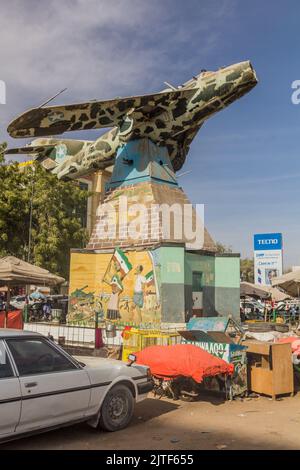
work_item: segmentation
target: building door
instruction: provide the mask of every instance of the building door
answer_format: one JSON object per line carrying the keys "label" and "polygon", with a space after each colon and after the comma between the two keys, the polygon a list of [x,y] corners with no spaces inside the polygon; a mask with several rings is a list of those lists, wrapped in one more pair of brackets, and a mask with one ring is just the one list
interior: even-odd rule
{"label": "building door", "polygon": [[192,274],[192,301],[193,305],[192,310],[192,315],[195,316],[203,316],[203,272],[198,271],[194,271]]}

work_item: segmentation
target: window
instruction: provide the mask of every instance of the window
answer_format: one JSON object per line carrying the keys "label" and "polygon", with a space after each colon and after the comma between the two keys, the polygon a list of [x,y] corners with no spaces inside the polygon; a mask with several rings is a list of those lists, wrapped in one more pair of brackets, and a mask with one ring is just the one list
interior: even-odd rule
{"label": "window", "polygon": [[4,343],[1,339],[0,344],[0,379],[5,378],[13,377],[13,372],[4,344]]}
{"label": "window", "polygon": [[12,354],[20,375],[21,376],[40,374],[47,373],[64,371],[76,369],[76,366],[62,354],[54,348],[50,346],[48,342],[42,339],[32,339],[11,339],[6,341]]}
{"label": "window", "polygon": [[192,277],[192,291],[195,292],[202,292],[203,288],[203,273],[201,272],[193,272]]}

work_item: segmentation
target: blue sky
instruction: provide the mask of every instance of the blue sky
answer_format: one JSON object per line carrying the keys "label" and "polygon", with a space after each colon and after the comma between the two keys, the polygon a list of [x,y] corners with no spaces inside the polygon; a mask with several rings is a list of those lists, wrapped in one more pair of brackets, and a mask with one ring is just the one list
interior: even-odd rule
{"label": "blue sky", "polygon": [[[193,203],[205,203],[205,222],[213,237],[246,256],[252,256],[252,237],[254,233],[283,232],[285,267],[300,263],[300,224],[299,220],[300,176],[299,142],[300,138],[300,105],[293,105],[291,83],[300,78],[300,60],[298,51],[300,3],[295,0],[280,1],[204,0],[66,0],[39,1],[35,0],[12,0],[0,4],[0,79],[5,80],[7,87],[7,105],[0,105],[0,140],[7,140],[6,128],[9,121],[29,107],[38,105],[64,87],[68,87],[67,91],[53,103],[106,98],[157,91],[165,87],[164,81],[179,85],[204,68],[211,70],[250,58],[260,81],[253,91],[208,121],[199,132],[192,145],[188,160],[182,171],[193,171],[179,180]],[[72,133],[70,137],[90,138],[92,134]],[[10,140],[10,145],[23,142]]]}

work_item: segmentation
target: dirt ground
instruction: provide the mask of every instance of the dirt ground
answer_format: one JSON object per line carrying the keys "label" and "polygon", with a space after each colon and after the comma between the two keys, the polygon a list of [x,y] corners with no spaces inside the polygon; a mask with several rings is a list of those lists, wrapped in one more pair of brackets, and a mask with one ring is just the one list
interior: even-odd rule
{"label": "dirt ground", "polygon": [[89,428],[86,424],[82,424],[3,444],[0,449],[101,449],[105,450],[138,449],[157,450],[161,449],[180,450],[214,449],[218,450],[253,449],[300,449],[299,425],[300,421],[300,394],[294,397],[285,397],[275,401],[265,397],[254,398],[241,401],[225,402],[219,398],[210,396],[203,396],[201,401],[189,403],[155,398],[150,394],[148,399],[137,405],[133,421],[127,429],[114,433],[100,432]]}

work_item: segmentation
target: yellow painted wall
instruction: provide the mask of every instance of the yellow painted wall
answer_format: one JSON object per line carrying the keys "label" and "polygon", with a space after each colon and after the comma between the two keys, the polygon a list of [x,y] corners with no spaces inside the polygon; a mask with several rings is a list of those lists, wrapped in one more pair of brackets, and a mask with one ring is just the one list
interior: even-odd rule
{"label": "yellow painted wall", "polygon": [[[80,322],[93,325],[95,320],[95,312],[99,312],[104,315],[104,319],[108,318],[108,307],[110,299],[112,295],[112,286],[106,282],[103,282],[103,278],[112,259],[113,253],[71,253],[70,280],[70,286],[69,293],[71,298],[68,319],[70,323]],[[132,267],[122,280],[123,289],[119,294],[118,299],[119,323],[126,323],[134,324],[147,323],[159,323],[161,320],[161,312],[157,285],[154,280],[151,284],[143,283],[143,307],[136,305],[134,295],[138,265],[143,267],[142,275],[144,278],[148,272],[155,271],[149,251],[132,251],[125,253]]]}

